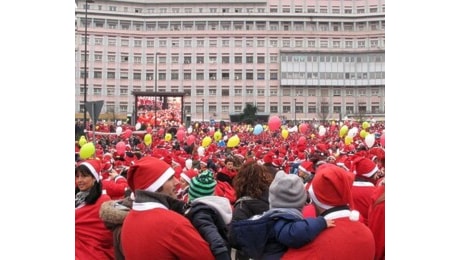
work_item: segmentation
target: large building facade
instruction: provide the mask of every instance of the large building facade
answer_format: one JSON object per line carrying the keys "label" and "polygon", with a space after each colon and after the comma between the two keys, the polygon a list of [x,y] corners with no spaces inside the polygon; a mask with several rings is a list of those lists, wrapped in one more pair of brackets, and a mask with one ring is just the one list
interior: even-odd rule
{"label": "large building facade", "polygon": [[[215,0],[107,0],[87,1],[76,0],[76,31],[75,112],[77,118],[83,118],[85,89],[87,101],[104,100],[103,114],[111,113],[119,118],[124,118],[134,112],[135,101],[132,93],[141,91],[184,93],[184,114],[191,116],[192,121],[211,120],[228,120],[230,115],[242,112],[247,103],[255,105],[259,114],[277,115],[288,120],[334,119],[339,120],[346,116],[371,115],[383,118],[385,110],[385,0],[235,0],[226,2]],[[87,56],[85,71],[85,48]]]}

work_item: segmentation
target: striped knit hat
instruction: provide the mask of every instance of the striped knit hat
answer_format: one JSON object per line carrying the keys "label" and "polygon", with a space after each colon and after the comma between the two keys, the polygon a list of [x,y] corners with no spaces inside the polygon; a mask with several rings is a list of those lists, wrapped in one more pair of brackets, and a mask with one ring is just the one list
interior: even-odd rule
{"label": "striped knit hat", "polygon": [[190,202],[197,198],[205,196],[209,196],[214,194],[215,188],[215,187],[217,183],[213,176],[213,173],[209,170],[205,170],[196,176],[192,178],[189,188],[188,197],[189,195],[189,200]]}

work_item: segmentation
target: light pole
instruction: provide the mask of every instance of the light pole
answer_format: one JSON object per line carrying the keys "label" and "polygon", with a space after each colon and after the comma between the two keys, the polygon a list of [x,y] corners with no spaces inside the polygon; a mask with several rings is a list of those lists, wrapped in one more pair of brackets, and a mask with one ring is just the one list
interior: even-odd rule
{"label": "light pole", "polygon": [[92,0],[85,0],[85,31],[84,36],[85,40],[84,45],[84,121],[83,119],[84,130],[86,129],[87,117],[87,111],[86,107],[87,97],[87,80],[88,76],[87,67],[87,36],[87,30],[88,24],[87,19],[88,7],[88,3],[94,3],[94,1]]}
{"label": "light pole", "polygon": [[157,52],[155,52],[155,79],[154,83],[155,87],[154,106],[154,110],[155,116],[154,124],[155,130],[157,127],[157,78],[158,76],[157,57],[159,53]]}
{"label": "light pole", "polygon": [[294,126],[298,125],[296,123],[296,98],[294,98]]}
{"label": "light pole", "polygon": [[202,99],[202,124],[204,124],[204,108],[205,110],[204,105],[204,99]]}

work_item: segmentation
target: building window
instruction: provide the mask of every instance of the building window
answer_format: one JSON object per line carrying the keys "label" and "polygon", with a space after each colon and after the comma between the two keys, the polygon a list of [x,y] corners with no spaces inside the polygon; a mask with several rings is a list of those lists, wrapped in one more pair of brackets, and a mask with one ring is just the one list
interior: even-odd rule
{"label": "building window", "polygon": [[283,113],[290,113],[291,109],[291,107],[289,106],[283,106],[282,109]]}
{"label": "building window", "polygon": [[234,89],[234,95],[237,96],[242,96],[242,90],[240,89]]}
{"label": "building window", "polygon": [[346,113],[349,114],[353,114],[354,112],[354,107],[352,106],[346,106]]}
{"label": "building window", "polygon": [[341,113],[341,106],[333,106],[333,113]]}
{"label": "building window", "polygon": [[222,89],[221,92],[222,96],[229,96],[229,89]]}
{"label": "building window", "polygon": [[133,79],[136,80],[141,80],[142,78],[141,77],[141,73],[134,73],[133,75]]}
{"label": "building window", "polygon": [[278,107],[276,106],[270,106],[270,113],[278,113]]}
{"label": "building window", "polygon": [[241,64],[242,62],[242,56],[236,56],[234,57],[235,61],[234,60],[235,64]]}

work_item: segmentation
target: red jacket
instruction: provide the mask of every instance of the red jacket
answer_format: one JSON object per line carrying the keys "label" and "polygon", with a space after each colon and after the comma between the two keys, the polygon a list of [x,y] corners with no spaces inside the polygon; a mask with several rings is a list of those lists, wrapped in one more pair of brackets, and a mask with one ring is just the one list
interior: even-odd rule
{"label": "red jacket", "polygon": [[373,196],[372,197],[372,202],[371,206],[369,210],[368,221],[368,225],[373,233],[375,241],[376,251],[375,260],[385,260],[385,193],[384,195],[385,189],[385,185],[377,186],[377,187]]}
{"label": "red jacket", "polygon": [[[373,235],[370,229],[362,223],[358,221],[351,221],[348,216],[344,216],[335,219],[336,227],[328,228],[322,232],[311,242],[297,249],[293,248],[289,248],[282,258],[284,260],[310,259],[321,260],[328,260],[332,259],[343,260],[352,260],[356,259],[363,260],[373,260],[375,253],[375,247]],[[342,212],[349,212],[348,209]]]}
{"label": "red jacket", "polygon": [[75,209],[75,258],[78,259],[92,260],[109,259],[114,259],[113,237],[111,231],[106,228],[102,220],[99,216],[99,210],[102,203],[106,201],[110,200],[109,196],[102,194],[95,204],[91,205],[86,205]]}
{"label": "red jacket", "polygon": [[[127,259],[145,260],[156,259],[169,259],[212,260],[214,257],[207,242],[203,239],[187,218],[171,210],[158,206],[158,203],[151,202],[146,204],[143,210],[136,210],[135,204],[124,220],[121,233],[121,241],[124,254]],[[157,206],[151,206],[156,204]]]}

